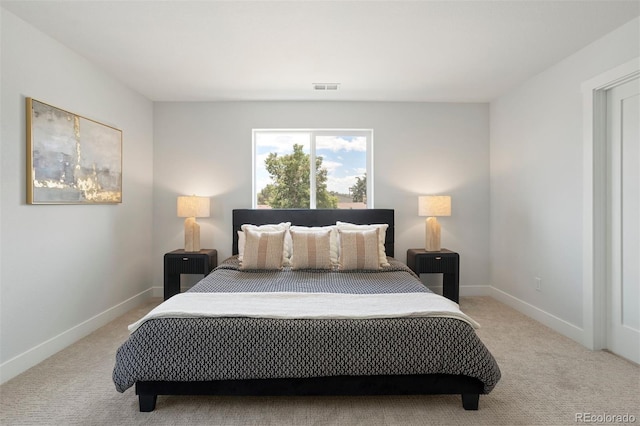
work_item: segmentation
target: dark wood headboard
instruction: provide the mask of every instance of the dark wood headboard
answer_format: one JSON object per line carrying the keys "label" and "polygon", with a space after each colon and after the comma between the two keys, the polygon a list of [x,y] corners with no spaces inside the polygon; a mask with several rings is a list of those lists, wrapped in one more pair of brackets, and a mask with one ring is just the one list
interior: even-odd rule
{"label": "dark wood headboard", "polygon": [[238,236],[237,231],[241,230],[241,225],[246,224],[260,225],[285,222],[290,222],[294,225],[303,226],[323,226],[332,225],[339,221],[361,224],[388,224],[385,242],[385,249],[387,256],[394,257],[394,209],[389,209],[233,209],[233,219],[232,254],[238,254]]}

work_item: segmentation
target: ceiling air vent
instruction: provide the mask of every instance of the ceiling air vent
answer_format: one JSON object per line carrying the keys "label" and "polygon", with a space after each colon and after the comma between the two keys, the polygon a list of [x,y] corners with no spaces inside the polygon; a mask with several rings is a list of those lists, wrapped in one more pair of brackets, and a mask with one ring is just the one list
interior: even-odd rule
{"label": "ceiling air vent", "polygon": [[313,86],[314,90],[338,90],[340,84],[338,83],[313,83]]}

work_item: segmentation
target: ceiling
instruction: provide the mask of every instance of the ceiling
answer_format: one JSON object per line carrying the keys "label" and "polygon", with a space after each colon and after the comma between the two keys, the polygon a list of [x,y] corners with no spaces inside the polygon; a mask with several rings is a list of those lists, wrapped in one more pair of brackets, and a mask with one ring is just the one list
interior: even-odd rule
{"label": "ceiling", "polygon": [[[486,1],[482,0],[462,1],[366,1],[223,1],[207,0],[108,1],[84,0],[1,1],[0,5],[89,60],[133,89],[154,101],[286,100],[488,102],[639,15],[640,1],[593,0],[573,1]],[[313,91],[313,83],[339,83],[338,90]]]}

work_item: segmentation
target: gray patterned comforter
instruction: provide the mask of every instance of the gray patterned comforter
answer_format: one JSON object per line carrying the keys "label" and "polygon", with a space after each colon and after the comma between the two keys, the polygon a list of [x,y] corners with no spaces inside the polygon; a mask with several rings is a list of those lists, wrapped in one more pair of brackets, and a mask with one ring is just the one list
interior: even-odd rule
{"label": "gray patterned comforter", "polygon": [[[203,381],[229,379],[297,378],[348,375],[392,375],[441,373],[475,377],[484,383],[484,392],[489,393],[500,379],[500,371],[495,360],[469,324],[460,320],[448,318],[334,319],[315,320],[243,318],[164,318],[146,321],[117,351],[113,379],[117,390],[122,393],[138,381]],[[236,257],[224,262],[189,291],[194,292],[285,292],[377,293],[429,292],[404,264],[390,259],[391,266],[375,272],[300,271],[254,272],[239,271]]]}

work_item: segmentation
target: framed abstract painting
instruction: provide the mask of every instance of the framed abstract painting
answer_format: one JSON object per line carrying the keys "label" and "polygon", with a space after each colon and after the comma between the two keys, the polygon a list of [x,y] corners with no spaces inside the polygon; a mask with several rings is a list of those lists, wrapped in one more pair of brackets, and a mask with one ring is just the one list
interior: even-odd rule
{"label": "framed abstract painting", "polygon": [[27,124],[27,204],[113,204],[122,202],[122,131],[115,128],[61,109],[31,98],[26,98]]}

